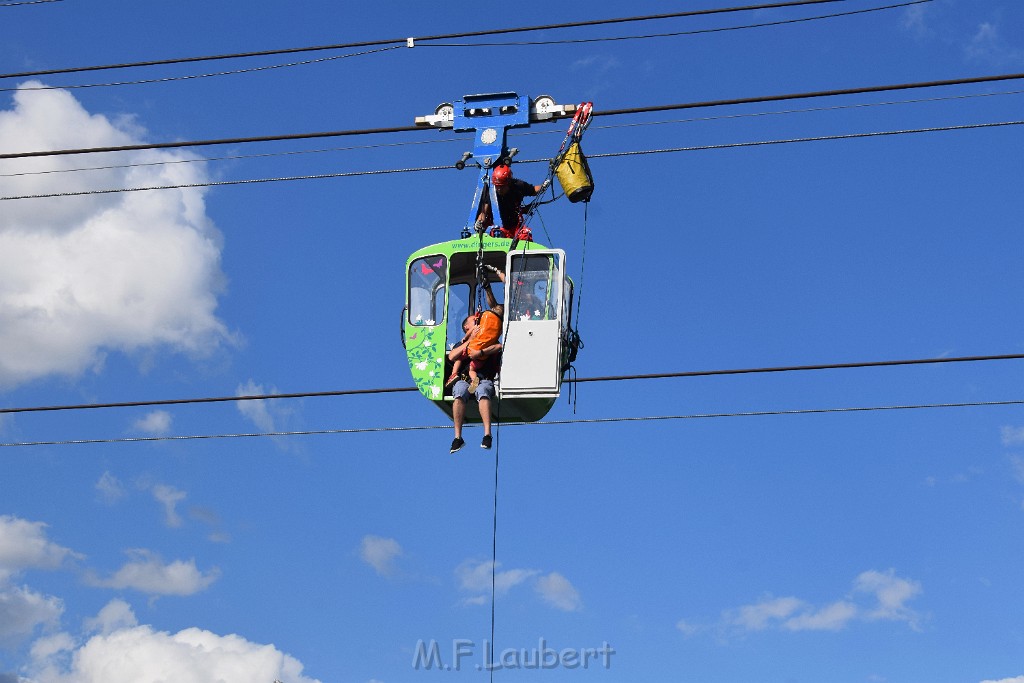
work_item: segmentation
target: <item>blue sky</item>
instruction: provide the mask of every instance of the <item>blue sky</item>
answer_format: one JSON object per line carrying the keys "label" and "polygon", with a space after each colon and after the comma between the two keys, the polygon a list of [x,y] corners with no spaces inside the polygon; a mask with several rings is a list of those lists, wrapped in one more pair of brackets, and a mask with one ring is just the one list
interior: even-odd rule
{"label": "blue sky", "polygon": [[[477,450],[478,428],[467,430],[469,448],[451,457],[449,428],[301,436],[25,446],[28,442],[445,425],[443,414],[412,393],[0,415],[0,682],[240,681],[354,683],[474,679],[489,637],[494,456],[499,456],[495,650],[612,650],[607,666],[501,669],[500,680],[832,681],[861,683],[1024,681],[1024,414],[1014,405],[504,427],[492,453]],[[584,139],[598,186],[588,212],[564,202],[544,208],[537,236],[563,250],[582,295],[580,377],[1024,352],[1020,126],[602,158],[604,154],[1021,120],[1020,82],[596,118]],[[405,258],[419,247],[459,235],[474,178],[454,170],[2,202],[0,216],[0,400],[9,407],[411,386],[397,331]],[[327,53],[2,81],[0,148],[19,151],[401,126],[464,94],[509,90],[605,110],[1024,72],[1024,8],[1015,0],[935,0],[909,7],[779,26],[639,40],[534,46],[415,47],[251,73],[111,87],[31,89],[202,74],[336,55]],[[0,8],[8,35],[0,49],[3,73],[448,33],[733,6],[726,2],[550,3],[517,13],[498,3],[394,4],[355,12],[337,2],[145,3],[67,1]],[[1020,361],[581,384],[574,406],[562,398],[548,420],[701,415],[1022,400]],[[427,130],[397,135],[0,162],[0,196],[448,165],[472,146],[468,138]],[[502,43],[680,32],[816,16],[884,5],[852,0],[813,6],[486,39]],[[512,137],[524,160],[553,156],[564,128],[558,123]],[[416,670],[417,644],[434,641],[450,665],[455,643],[473,650],[459,671]],[[517,175],[538,182],[544,166],[519,164]]]}

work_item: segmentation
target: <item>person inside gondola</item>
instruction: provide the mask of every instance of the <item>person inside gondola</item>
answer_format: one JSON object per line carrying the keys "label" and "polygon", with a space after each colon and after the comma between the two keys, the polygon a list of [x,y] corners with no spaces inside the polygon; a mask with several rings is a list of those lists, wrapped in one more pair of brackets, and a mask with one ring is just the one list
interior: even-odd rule
{"label": "person inside gondola", "polygon": [[513,310],[511,320],[517,320],[522,321],[529,320],[548,319],[549,306],[534,293],[528,284],[519,279],[515,296],[511,304]]}
{"label": "person inside gondola", "polygon": [[[466,319],[463,324],[465,335],[457,347],[463,350],[456,358],[449,352],[449,357],[453,362],[452,371],[445,384],[446,388],[453,385],[462,374],[469,374],[469,393],[475,392],[480,378],[480,371],[489,356],[500,350],[501,346],[498,342],[501,332],[504,314],[504,305],[497,302],[489,284],[485,279],[483,286],[490,309]],[[493,266],[482,266],[496,275],[501,282],[505,282],[504,272]],[[472,325],[468,325],[470,318],[474,319]],[[481,355],[489,349],[488,356]]]}
{"label": "person inside gondola", "polygon": [[[500,353],[503,345],[499,342],[505,306],[498,303],[486,279],[483,285],[490,309],[468,317],[463,321],[464,339],[449,352],[448,357],[454,363],[452,376],[449,380],[455,379],[453,390],[453,417],[455,433],[450,452],[455,453],[463,447],[462,430],[465,418],[466,402],[469,396],[475,396],[485,432],[481,444],[481,448],[490,449],[492,444],[490,402],[495,396],[494,380],[500,367]],[[504,284],[504,273],[492,266],[484,266],[495,273]],[[468,379],[460,373],[468,360]]]}
{"label": "person inside gondola", "polygon": [[[529,229],[522,224],[522,200],[528,196],[535,196],[544,190],[545,185],[536,186],[513,177],[510,165],[499,165],[494,167],[491,179],[498,199],[501,224],[491,231],[492,236],[518,239],[525,241],[532,241],[532,235]],[[494,223],[493,212],[491,207],[489,194],[485,193],[482,199],[477,224],[484,228]]]}

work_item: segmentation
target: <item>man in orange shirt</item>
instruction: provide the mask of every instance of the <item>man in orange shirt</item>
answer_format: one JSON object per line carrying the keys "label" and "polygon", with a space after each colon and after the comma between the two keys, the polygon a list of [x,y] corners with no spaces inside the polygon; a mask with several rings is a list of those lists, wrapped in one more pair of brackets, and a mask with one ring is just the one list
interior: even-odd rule
{"label": "man in orange shirt", "polygon": [[[502,345],[498,340],[502,330],[504,306],[498,303],[486,279],[483,285],[490,309],[481,312],[478,318],[471,316],[464,321],[463,328],[466,333],[464,340],[449,352],[448,358],[455,362],[466,354],[470,361],[470,383],[463,379],[458,380],[453,387],[453,416],[455,435],[450,452],[455,453],[463,447],[462,428],[464,423],[466,402],[470,394],[476,397],[485,433],[481,443],[482,448],[489,449],[492,443],[490,402],[495,396],[494,379],[497,373]],[[484,266],[497,275],[502,284],[505,280],[504,273],[492,266]]]}

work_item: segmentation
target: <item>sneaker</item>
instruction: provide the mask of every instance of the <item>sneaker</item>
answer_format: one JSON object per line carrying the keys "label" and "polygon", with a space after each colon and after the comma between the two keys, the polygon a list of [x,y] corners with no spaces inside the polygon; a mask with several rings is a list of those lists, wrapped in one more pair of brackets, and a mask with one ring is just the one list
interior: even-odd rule
{"label": "sneaker", "polygon": [[490,449],[492,445],[492,435],[486,433],[483,437],[481,444],[481,448],[486,449]]}
{"label": "sneaker", "polygon": [[450,453],[455,453],[461,449],[465,443],[463,439],[459,437],[455,437],[452,442],[451,446]]}

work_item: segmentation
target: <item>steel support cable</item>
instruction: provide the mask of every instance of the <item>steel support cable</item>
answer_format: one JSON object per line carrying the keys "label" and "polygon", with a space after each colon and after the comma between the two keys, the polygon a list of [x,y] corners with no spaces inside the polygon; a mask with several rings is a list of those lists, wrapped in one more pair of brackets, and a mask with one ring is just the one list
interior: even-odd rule
{"label": "steel support cable", "polygon": [[713,100],[685,103],[610,110],[603,111],[595,110],[593,116],[611,116],[697,108],[706,108],[814,98],[876,93],[927,88],[977,84],[1024,79],[1024,72],[986,76],[914,82],[908,83],[826,90],[765,96]]}
{"label": "steel support cable", "polygon": [[[0,196],[1,201],[84,196],[128,192],[249,185],[278,182],[286,182],[406,173],[453,170],[453,166],[416,167],[316,174],[222,181],[145,186],[129,188],[115,188],[23,195]],[[899,130],[771,140],[696,146],[588,154],[588,159],[608,158],[753,147],[801,143],[871,138],[912,134],[970,130],[1022,125],[1024,120],[1010,121]],[[516,162],[520,164],[550,163],[550,159],[529,159]]]}
{"label": "steel support cable", "polygon": [[92,66],[63,68],[0,74],[0,78],[21,78],[114,69],[143,67],[268,56],[389,45],[407,45],[408,41],[417,42],[486,36],[637,22],[791,7],[847,1],[843,0],[791,0],[785,2],[767,3],[735,7],[705,9],[652,15],[560,23],[535,26],[506,28],[454,33],[353,42],[337,44],[243,52],[226,54],[165,59]]}
{"label": "steel support cable", "polygon": [[[560,426],[578,424],[602,424],[749,417],[812,415],[979,407],[1003,407],[1024,405],[1024,399],[1018,400],[1010,400],[888,405],[884,406],[855,406],[843,407],[686,414],[678,415],[632,416],[596,418],[579,418],[531,422],[516,422],[504,423],[503,427],[544,426]],[[199,440],[348,434],[442,430],[451,430],[451,424],[435,425],[286,431],[139,437],[126,437],[103,439],[84,439],[20,442],[0,442],[0,447],[57,446],[95,444],[136,443]]]}
{"label": "steel support cable", "polygon": [[0,173],[0,178],[69,173],[172,165],[183,164],[283,157],[338,152],[438,144],[464,143],[466,141],[457,137],[444,139],[407,141],[394,143],[384,143],[300,150],[293,150],[252,154],[242,154],[213,157],[200,157],[184,159],[173,159],[164,161],[144,162],[85,167],[9,173]]}
{"label": "steel support cable", "polygon": [[21,86],[5,88],[0,88],[0,92],[65,90],[132,85],[139,85],[180,81],[267,71],[326,62],[400,49],[400,46],[390,46],[371,50],[287,63],[208,73],[114,82],[98,83],[30,86]]}
{"label": "steel support cable", "polygon": [[[597,38],[493,43],[425,43],[422,47],[458,48],[463,47],[527,46],[576,44],[615,41],[624,41],[686,36],[770,27],[857,15],[926,3],[934,0],[909,0],[898,4],[802,18],[725,27],[654,34]],[[23,91],[38,91],[108,87],[174,82],[274,70],[327,62],[345,58],[399,49],[406,46],[397,44],[366,51],[264,66],[207,73],[113,82],[59,85],[45,85],[26,87],[0,88],[0,92]]]}
{"label": "steel support cable", "polygon": [[694,151],[702,151],[779,145],[810,142],[831,141],[883,137],[910,134],[971,130],[1024,125],[1024,119],[1015,121],[995,122],[924,128],[849,134],[840,134],[834,135],[746,142],[686,147],[666,148],[650,150],[588,154],[587,159],[608,158]]}
{"label": "steel support cable", "polygon": [[[729,369],[700,370],[663,373],[622,375],[567,379],[562,383],[574,383],[704,377],[751,374],[757,374],[886,367],[1017,360],[1024,360],[1024,353],[933,358],[779,366]],[[66,411],[78,410],[232,402],[259,400],[288,399],[413,392],[418,391],[417,387],[401,387],[251,395],[152,400],[6,408],[0,408],[0,414]]]}
{"label": "steel support cable", "polygon": [[452,165],[438,166],[331,173],[224,181],[217,181],[128,188],[116,188],[30,195],[0,197],[0,201],[47,198],[67,197],[161,190],[262,184],[276,182],[285,182],[379,175],[447,170],[452,170]]}
{"label": "steel support cable", "polygon": [[[628,128],[687,123],[707,122],[809,113],[817,113],[911,104],[921,104],[959,101],[973,99],[1024,94],[1024,90],[1010,90],[1004,91],[933,97],[858,103],[851,104],[776,110],[684,118],[630,123],[610,124],[592,127],[596,130],[612,130]],[[559,131],[534,131],[517,133],[520,136],[548,135]]]}
{"label": "steel support cable", "polygon": [[0,154],[0,159],[9,159],[54,156],[161,149],[166,149],[282,141],[394,133],[426,130],[418,126],[401,126],[397,127],[388,127],[292,134],[214,139],[207,140],[140,144],[105,147],[9,153]]}
{"label": "steel support cable", "polygon": [[455,43],[431,43],[423,46],[435,48],[472,47],[511,47],[580,44],[688,36],[750,29],[771,27],[858,15],[932,2],[934,0],[909,0],[901,3],[844,12],[791,19],[742,25],[652,34],[575,39],[570,39],[535,41]]}
{"label": "steel support cable", "polygon": [[45,3],[60,2],[65,0],[22,0],[15,2],[0,2],[0,7],[6,7],[26,5],[45,4]]}
{"label": "steel support cable", "polygon": [[[823,97],[829,97],[948,86],[977,84],[1024,79],[1024,73],[1013,73],[975,77],[817,91],[661,105],[602,111],[594,110],[593,116],[631,115],[663,111],[718,107]],[[438,130],[434,127],[406,126],[260,136],[128,145],[105,147],[2,153],[0,159],[8,159],[161,149],[282,141],[347,136]]]}
{"label": "steel support cable", "polygon": [[[443,139],[398,142],[286,151],[183,159],[98,166],[9,173],[0,173],[0,178],[58,174],[196,163],[295,156],[370,149],[440,144],[465,143],[463,138],[452,137]],[[791,109],[654,121],[593,126],[593,130],[605,130],[716,121],[809,113],[816,113],[887,106],[944,102],[1024,94],[1024,90],[1005,91],[925,98],[921,98],[795,109]],[[515,136],[562,135],[561,130],[517,132]]]}

